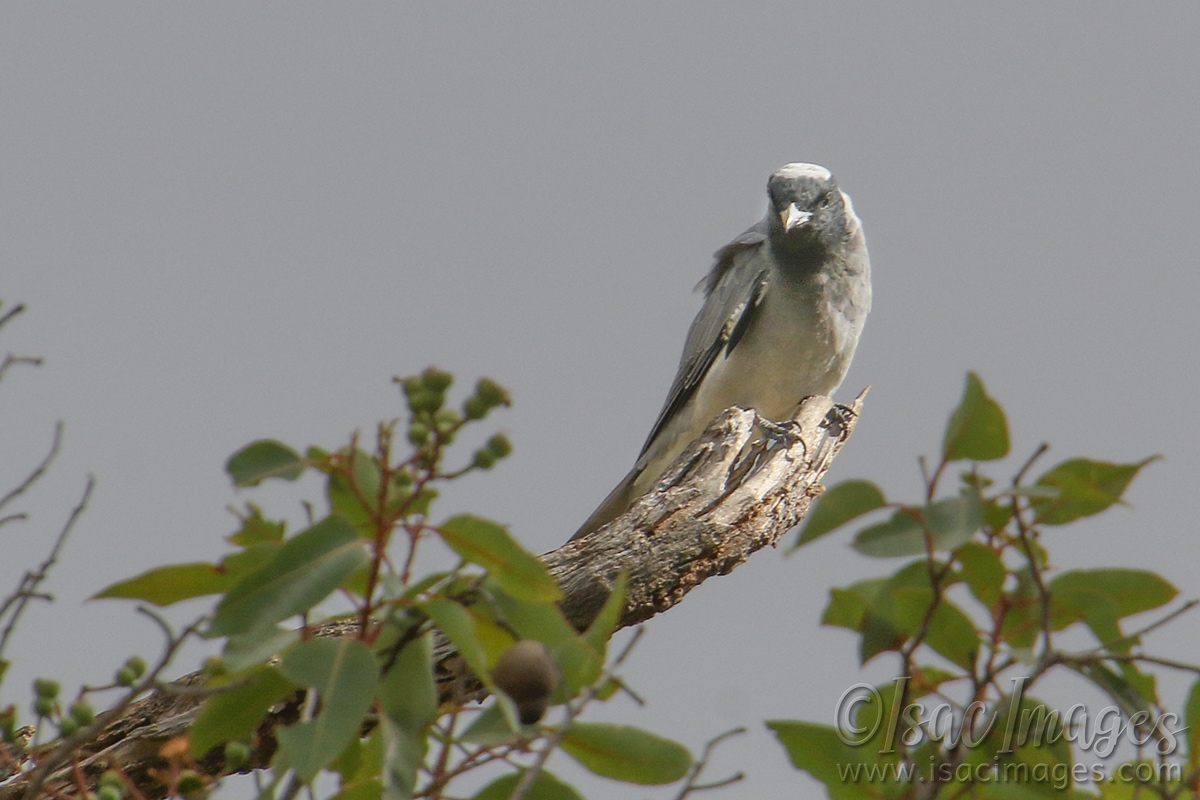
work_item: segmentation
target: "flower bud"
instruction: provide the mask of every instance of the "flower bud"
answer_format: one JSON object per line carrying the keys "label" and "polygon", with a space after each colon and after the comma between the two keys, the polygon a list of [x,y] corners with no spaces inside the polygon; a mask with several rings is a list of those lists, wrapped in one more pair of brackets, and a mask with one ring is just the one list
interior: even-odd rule
{"label": "flower bud", "polygon": [[503,434],[496,434],[488,440],[486,446],[487,450],[498,459],[506,457],[512,453],[512,446],[507,437]]}
{"label": "flower bud", "polygon": [[423,422],[415,421],[409,426],[408,439],[413,445],[419,447],[425,444],[429,438],[429,429]]}
{"label": "flower bud", "polygon": [[53,699],[57,697],[61,688],[59,683],[52,680],[39,678],[35,680],[33,686],[35,694],[40,698],[48,698]]}
{"label": "flower bud", "polygon": [[425,386],[439,393],[444,393],[453,382],[453,374],[439,370],[433,367],[429,367],[422,373],[422,381]]}
{"label": "flower bud", "polygon": [[475,394],[489,407],[494,407],[502,405],[506,406],[510,404],[510,399],[506,390],[490,378],[481,378],[477,384],[476,390]]}
{"label": "flower bud", "polygon": [[230,741],[225,744],[224,753],[227,766],[235,769],[245,764],[249,759],[251,753],[249,745],[245,742],[239,741]]}
{"label": "flower bud", "polygon": [[71,705],[69,712],[71,717],[81,726],[85,726],[91,724],[95,718],[95,711],[90,704],[85,701],[81,700]]}

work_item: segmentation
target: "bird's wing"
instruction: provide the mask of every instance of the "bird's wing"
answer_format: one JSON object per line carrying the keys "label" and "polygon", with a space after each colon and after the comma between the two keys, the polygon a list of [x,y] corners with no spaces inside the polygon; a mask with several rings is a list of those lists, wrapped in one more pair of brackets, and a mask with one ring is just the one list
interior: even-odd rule
{"label": "bird's wing", "polygon": [[688,403],[723,349],[730,351],[748,328],[760,304],[768,274],[766,262],[758,257],[768,237],[765,220],[746,231],[716,253],[714,266],[703,282],[706,300],[690,327],[678,370],[665,403],[641,451],[643,456],[672,417]]}

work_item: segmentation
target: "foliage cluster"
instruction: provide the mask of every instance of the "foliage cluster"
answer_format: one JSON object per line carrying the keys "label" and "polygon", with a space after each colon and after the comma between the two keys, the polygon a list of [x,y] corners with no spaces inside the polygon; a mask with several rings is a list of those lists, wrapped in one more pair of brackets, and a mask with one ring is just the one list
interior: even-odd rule
{"label": "foliage cluster", "polygon": [[[899,656],[896,680],[846,699],[836,726],[791,720],[769,721],[795,765],[819,779],[837,800],[908,797],[1105,797],[1177,797],[1197,790],[1200,774],[1200,681],[1192,687],[1182,718],[1161,705],[1151,664],[1200,674],[1200,667],[1154,656],[1144,650],[1143,637],[1195,605],[1190,601],[1131,631],[1128,618],[1168,606],[1178,591],[1155,572],[1126,568],[1055,570],[1045,542],[1055,528],[1104,511],[1119,502],[1133,478],[1151,459],[1125,465],[1071,457],[1031,479],[1029,475],[1048,447],[1041,445],[1009,481],[985,475],[983,465],[1007,456],[1010,448],[1006,416],[975,373],[969,373],[963,398],[950,417],[936,466],[921,462],[925,495],[919,504],[888,502],[876,484],[861,480],[844,481],[826,491],[799,533],[793,551],[867,514],[884,510],[892,513],[856,532],[851,546],[869,557],[907,559],[890,574],[832,590],[822,623],[855,632],[862,664],[891,651]],[[1038,700],[1031,692],[1052,669],[1073,672],[1111,699],[1110,714],[1098,721],[1100,708],[1068,715]],[[1111,754],[1112,735],[1097,741],[1096,724],[1116,726],[1136,748],[1135,760],[1104,773],[1093,759]],[[1086,630],[1093,645],[1077,652],[1061,647],[1060,638],[1071,628]],[[964,463],[953,488],[941,493],[949,469]]]}
{"label": "foliage cluster", "polygon": [[[305,503],[307,522],[297,533],[248,502],[228,542],[234,549],[217,561],[167,565],[110,586],[96,597],[134,599],[164,634],[164,648],[152,663],[133,655],[115,668],[111,681],[66,695],[57,681],[41,678],[32,685],[32,724],[21,726],[16,705],[0,708],[0,797],[85,796],[108,800],[208,796],[228,771],[251,771],[263,800],[322,794],[338,800],[455,797],[570,800],[580,793],[545,767],[558,750],[598,776],[640,785],[678,783],[677,800],[739,779],[700,782],[716,737],[697,760],[684,746],[641,729],[580,720],[587,706],[623,693],[641,702],[616,672],[638,638],[609,653],[625,602],[625,578],[616,579],[606,605],[584,631],[572,627],[558,607],[561,592],[540,561],[496,522],[463,513],[435,523],[432,511],[442,485],[493,466],[513,449],[499,432],[463,460],[454,446],[461,432],[510,402],[505,389],[482,378],[456,409],[447,404],[454,377],[434,368],[398,382],[405,401],[404,414],[378,426],[369,447],[356,434],[343,448],[297,450],[275,440],[258,440],[231,456],[225,468],[237,488],[316,473],[324,484],[323,513]],[[858,531],[851,545],[865,556],[905,560],[889,574],[832,590],[822,623],[854,632],[862,663],[892,652],[900,663],[895,681],[845,696],[835,725],[797,720],[768,721],[794,765],[823,782],[831,798],[1104,798],[1200,796],[1200,681],[1193,686],[1179,715],[1161,704],[1153,667],[1200,673],[1200,667],[1147,653],[1143,639],[1196,604],[1176,602],[1176,589],[1155,573],[1127,568],[1055,569],[1046,544],[1055,529],[1116,505],[1148,459],[1127,465],[1072,457],[1031,478],[1044,444],[1006,481],[987,475],[984,466],[1009,455],[1008,420],[977,376],[969,373],[964,397],[951,415],[936,465],[921,463],[925,495],[916,503],[892,502],[870,481],[850,480],[828,489],[812,510],[791,552],[871,513],[881,518]],[[163,744],[148,775],[131,775],[122,762],[90,763],[85,756],[114,719],[152,692],[184,694],[203,704],[189,731]],[[1052,709],[1032,694],[1048,674],[1074,673],[1111,699],[1116,723],[1097,735],[1096,723]],[[91,493],[91,481],[45,559],[0,605],[0,689],[9,637],[30,601],[49,598],[40,587]],[[221,650],[192,682],[172,682],[164,675],[183,643],[199,636],[220,642]],[[154,608],[202,597],[216,598],[213,610],[177,630]],[[1136,746],[1136,757],[1105,774],[1094,759],[1120,735]],[[416,567],[418,550],[441,544],[453,556],[450,568],[424,573]],[[43,474],[59,448],[61,425],[47,457],[0,502],[2,511]],[[10,355],[0,365],[0,379],[14,365],[39,361]],[[1129,619],[1157,609],[1160,616],[1135,627]],[[1082,632],[1090,639],[1085,649],[1067,650]],[[0,328],[22,310],[19,306],[0,316]],[[6,511],[1,526],[24,518]]]}
{"label": "foliage cluster", "polygon": [[[460,466],[447,467],[460,432],[510,402],[506,390],[484,377],[456,410],[447,404],[453,376],[432,367],[420,375],[398,380],[407,406],[405,415],[379,425],[369,450],[356,437],[336,452],[310,446],[303,454],[275,440],[256,441],[233,455],[225,466],[236,487],[253,487],[269,479],[293,481],[313,470],[323,478],[326,512],[318,515],[307,505],[308,525],[296,533],[249,502],[228,542],[235,549],[214,563],[198,562],[163,566],[110,586],[96,597],[134,599],[158,608],[198,597],[216,596],[215,609],[178,631],[148,605],[138,607],[162,628],[167,645],[153,666],[136,657],[123,664],[110,684],[84,688],[68,703],[55,681],[39,680],[34,687],[34,725],[20,728],[12,705],[0,717],[0,733],[11,776],[24,771],[28,797],[38,796],[52,771],[71,761],[134,699],[152,690],[199,695],[204,703],[188,733],[164,745],[153,777],[167,796],[198,797],[216,789],[222,770],[254,770],[260,798],[293,797],[300,791],[331,791],[340,800],[462,796],[463,777],[484,768],[494,779],[472,797],[574,799],[579,792],[544,767],[552,752],[562,751],[594,774],[634,784],[680,783],[682,796],[698,789],[701,764],[683,746],[641,729],[578,719],[588,705],[623,692],[639,700],[614,672],[637,636],[617,655],[607,651],[625,601],[624,577],[617,580],[604,607],[586,630],[573,629],[556,605],[562,594],[542,564],[496,522],[463,513],[435,523],[431,514],[441,485],[492,466],[512,451],[507,438],[496,432]],[[162,678],[179,645],[193,636],[221,641],[221,655],[205,662],[200,685],[181,686]],[[113,763],[99,784],[103,800],[140,796],[136,780]],[[441,542],[455,556],[452,568],[419,575],[413,565],[419,548]],[[123,686],[126,692],[99,715],[88,698]],[[274,726],[270,716],[289,704],[300,708],[297,722]],[[74,789],[86,794],[89,777],[77,766]],[[448,657],[464,662],[468,669],[444,669]]]}

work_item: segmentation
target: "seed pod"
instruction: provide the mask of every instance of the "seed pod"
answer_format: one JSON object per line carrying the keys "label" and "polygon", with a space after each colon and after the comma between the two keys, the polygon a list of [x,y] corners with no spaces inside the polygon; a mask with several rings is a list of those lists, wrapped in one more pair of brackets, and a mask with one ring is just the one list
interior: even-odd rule
{"label": "seed pod", "polygon": [[494,381],[488,378],[481,378],[477,384],[476,391],[476,395],[486,404],[490,407],[510,404],[510,399],[506,390]]}
{"label": "seed pod", "polygon": [[444,392],[453,383],[453,375],[447,372],[439,370],[433,367],[429,367],[422,373],[422,382],[428,387],[439,393]]}
{"label": "seed pod", "polygon": [[517,707],[521,724],[532,724],[540,720],[549,705],[559,679],[557,666],[542,643],[530,640],[523,640],[515,643],[500,657],[492,674],[494,684],[511,698]]}

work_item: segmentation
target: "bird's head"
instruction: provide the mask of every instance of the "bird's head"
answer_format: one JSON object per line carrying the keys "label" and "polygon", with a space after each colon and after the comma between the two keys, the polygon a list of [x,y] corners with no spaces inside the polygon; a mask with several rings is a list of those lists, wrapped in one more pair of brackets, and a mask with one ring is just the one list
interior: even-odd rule
{"label": "bird's head", "polygon": [[771,206],[768,216],[772,237],[789,249],[801,251],[831,251],[843,244],[852,233],[857,221],[848,198],[839,188],[833,176],[827,169],[813,164],[790,163],[776,171],[768,180],[768,190]]}

